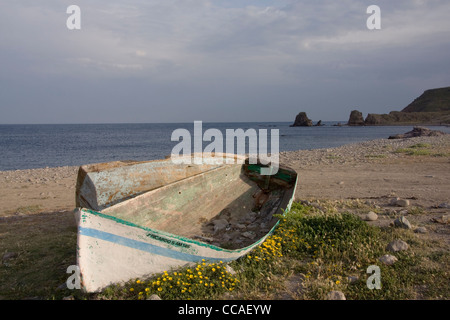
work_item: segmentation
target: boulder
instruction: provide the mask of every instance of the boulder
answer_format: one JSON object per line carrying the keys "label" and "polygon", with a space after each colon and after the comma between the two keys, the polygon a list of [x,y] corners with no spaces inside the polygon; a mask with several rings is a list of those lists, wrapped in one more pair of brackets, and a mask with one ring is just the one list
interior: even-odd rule
{"label": "boulder", "polygon": [[399,134],[391,136],[389,136],[389,139],[402,139],[415,137],[428,136],[438,136],[447,134],[441,131],[433,130],[428,129],[428,128],[416,126],[417,127],[414,127],[412,131],[407,132],[403,134]]}
{"label": "boulder", "polygon": [[346,300],[344,293],[340,291],[332,291],[328,293],[327,298],[329,300]]}
{"label": "boulder", "polygon": [[404,251],[408,249],[409,247],[407,243],[402,240],[394,240],[387,245],[386,250],[393,252]]}
{"label": "boulder", "polygon": [[394,226],[400,228],[408,229],[412,229],[411,223],[408,221],[406,217],[402,216],[401,217],[395,220],[394,221]]}
{"label": "boulder", "polygon": [[361,112],[357,110],[353,110],[350,115],[348,123],[349,126],[363,126],[365,123],[363,116]]}
{"label": "boulder", "polygon": [[313,126],[312,120],[310,120],[307,116],[305,112],[300,112],[296,117],[295,121],[293,125],[291,125],[292,127],[301,126]]}
{"label": "boulder", "polygon": [[365,215],[364,220],[367,221],[376,221],[378,218],[378,216],[375,212],[371,211]]}
{"label": "boulder", "polygon": [[379,258],[380,261],[386,265],[390,266],[391,265],[392,265],[399,260],[394,256],[386,254]]}

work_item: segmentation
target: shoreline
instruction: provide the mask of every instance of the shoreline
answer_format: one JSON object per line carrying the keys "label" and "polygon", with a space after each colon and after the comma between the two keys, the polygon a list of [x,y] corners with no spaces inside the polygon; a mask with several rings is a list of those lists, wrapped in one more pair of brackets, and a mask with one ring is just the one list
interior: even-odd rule
{"label": "shoreline", "polygon": [[[446,177],[450,180],[450,134],[436,137],[418,137],[403,139],[378,139],[346,144],[339,147],[279,152],[279,162],[292,168],[299,173],[299,183],[295,199],[316,198],[330,199],[385,196],[393,190],[401,189],[399,183],[411,184],[420,180],[425,176],[434,177],[433,181]],[[77,174],[79,166],[62,166],[31,169],[0,171],[0,216],[22,215],[75,209],[75,190]],[[431,148],[436,156],[431,157],[409,156],[402,152],[396,152],[412,145],[422,145]],[[443,190],[431,192],[430,197],[435,199],[437,195],[445,202],[449,200],[445,190],[450,190],[450,184],[446,184],[441,181]],[[413,185],[405,185],[401,194],[408,194]],[[432,166],[423,162],[425,158]],[[429,149],[424,148],[423,153]]]}

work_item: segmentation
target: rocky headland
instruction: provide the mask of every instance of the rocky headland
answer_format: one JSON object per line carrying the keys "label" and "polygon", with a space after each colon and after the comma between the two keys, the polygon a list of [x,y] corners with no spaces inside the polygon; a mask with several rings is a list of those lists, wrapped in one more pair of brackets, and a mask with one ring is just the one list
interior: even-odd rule
{"label": "rocky headland", "polygon": [[387,114],[381,114],[369,113],[365,119],[360,111],[354,109],[351,113],[347,125],[352,126],[402,125],[415,125],[419,124],[426,125],[446,125],[450,124],[450,87],[445,87],[443,88],[431,89],[427,90],[401,111],[392,111]]}

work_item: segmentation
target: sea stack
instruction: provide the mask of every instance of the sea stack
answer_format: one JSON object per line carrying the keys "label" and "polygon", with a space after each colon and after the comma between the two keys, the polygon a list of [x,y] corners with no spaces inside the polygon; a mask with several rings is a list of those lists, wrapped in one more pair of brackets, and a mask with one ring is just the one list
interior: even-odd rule
{"label": "sea stack", "polygon": [[313,126],[312,120],[308,118],[305,112],[300,112],[296,117],[295,121],[293,125],[291,125],[291,127],[304,126]]}
{"label": "sea stack", "polygon": [[363,116],[361,112],[357,110],[353,110],[350,115],[348,123],[348,126],[363,126],[365,123]]}

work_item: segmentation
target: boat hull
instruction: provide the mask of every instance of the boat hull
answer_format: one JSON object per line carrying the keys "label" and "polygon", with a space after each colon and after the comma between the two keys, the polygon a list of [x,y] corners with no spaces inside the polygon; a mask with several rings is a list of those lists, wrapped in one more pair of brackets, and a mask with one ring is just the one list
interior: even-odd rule
{"label": "boat hull", "polygon": [[[144,279],[165,271],[169,271],[188,265],[192,265],[203,260],[210,262],[227,262],[235,260],[247,254],[266,239],[274,230],[279,221],[271,220],[270,229],[242,247],[230,249],[204,241],[200,241],[181,232],[175,232],[178,228],[173,229],[176,220],[163,228],[154,220],[148,224],[142,223],[142,218],[135,217],[151,206],[153,211],[148,211],[147,216],[157,216],[161,213],[154,210],[155,205],[154,198],[166,200],[164,196],[183,198],[178,190],[187,189],[191,186],[201,186],[207,191],[217,194],[214,183],[221,175],[231,177],[234,171],[235,179],[243,179],[241,174],[232,166],[224,166],[177,181],[106,208],[102,211],[79,207],[75,211],[78,229],[77,250],[77,263],[80,270],[82,288],[87,292],[97,292],[112,284],[121,283],[137,278]],[[277,203],[267,214],[272,219],[273,213],[282,214],[290,209],[294,197],[297,180],[295,171],[288,169],[283,169],[285,173],[292,173],[288,186],[284,188],[282,194]],[[187,214],[194,215],[184,222],[188,230],[187,221],[202,220],[202,209],[196,211],[189,208]],[[237,209],[240,202],[247,204],[252,198],[248,196],[232,201],[234,205],[233,209]],[[223,207],[206,206],[206,214],[216,214]],[[257,170],[252,166],[251,171],[252,178],[257,177]],[[224,198],[234,193],[227,192],[218,198]],[[250,182],[242,180],[240,184],[247,186]],[[252,185],[248,192],[254,192],[256,186]],[[136,206],[136,210],[126,212],[127,209]],[[190,197],[186,203],[193,201]],[[174,200],[169,202],[176,202],[181,200]],[[161,215],[162,222],[165,216]],[[180,207],[187,206],[182,203]],[[167,212],[166,217],[171,215]]]}

